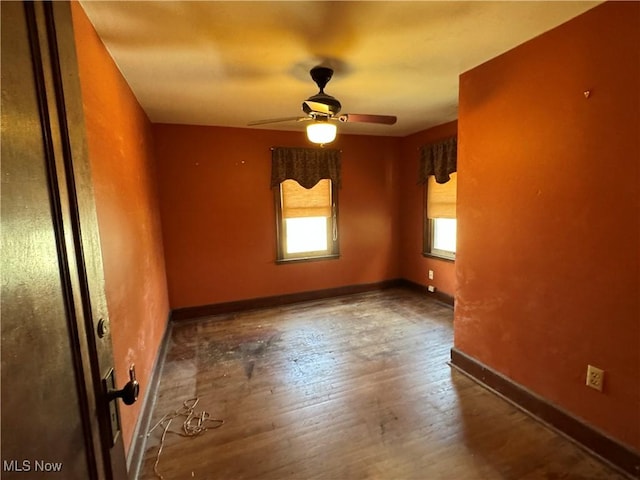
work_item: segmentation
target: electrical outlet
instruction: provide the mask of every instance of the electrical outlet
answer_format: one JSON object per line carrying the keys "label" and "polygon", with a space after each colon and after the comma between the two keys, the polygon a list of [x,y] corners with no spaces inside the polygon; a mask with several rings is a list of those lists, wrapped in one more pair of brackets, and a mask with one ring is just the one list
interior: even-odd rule
{"label": "electrical outlet", "polygon": [[588,364],[586,380],[586,385],[601,392],[602,392],[603,388],[604,378],[604,371],[598,368]]}
{"label": "electrical outlet", "polygon": [[434,271],[432,270],[428,270],[428,279],[433,280],[434,278]]}
{"label": "electrical outlet", "polygon": [[432,293],[434,293],[436,289],[435,288],[434,286],[430,285],[428,287],[428,291]]}

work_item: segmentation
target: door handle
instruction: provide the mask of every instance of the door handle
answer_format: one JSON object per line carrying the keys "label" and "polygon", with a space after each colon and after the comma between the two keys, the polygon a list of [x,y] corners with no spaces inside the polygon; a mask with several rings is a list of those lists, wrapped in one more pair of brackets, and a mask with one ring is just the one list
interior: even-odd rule
{"label": "door handle", "polygon": [[135,365],[131,363],[129,370],[129,377],[130,379],[121,390],[108,390],[107,395],[109,402],[120,397],[125,405],[131,405],[136,402],[138,397],[140,388],[139,383],[136,378],[135,369]]}

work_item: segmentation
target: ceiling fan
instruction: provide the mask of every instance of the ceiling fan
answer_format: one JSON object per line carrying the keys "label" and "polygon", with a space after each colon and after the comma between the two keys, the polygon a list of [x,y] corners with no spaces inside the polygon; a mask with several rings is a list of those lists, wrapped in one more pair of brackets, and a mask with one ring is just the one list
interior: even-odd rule
{"label": "ceiling fan", "polygon": [[336,124],[331,122],[368,123],[391,125],[396,123],[398,117],[387,115],[361,114],[340,114],[341,106],[340,102],[334,97],[325,93],[324,88],[332,77],[333,71],[330,67],[316,66],[310,70],[311,77],[319,88],[319,92],[302,102],[302,109],[307,116],[287,117],[261,120],[250,122],[247,126],[252,126],[291,121],[311,121],[307,126],[307,135],[310,141],[321,144],[329,143],[335,139],[336,133]]}

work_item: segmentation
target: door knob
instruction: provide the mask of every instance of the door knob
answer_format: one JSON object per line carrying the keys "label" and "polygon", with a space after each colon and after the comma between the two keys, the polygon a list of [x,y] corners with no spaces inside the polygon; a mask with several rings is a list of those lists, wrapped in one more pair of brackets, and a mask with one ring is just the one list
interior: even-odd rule
{"label": "door knob", "polygon": [[131,405],[136,402],[139,392],[140,387],[138,382],[136,378],[135,369],[135,365],[131,364],[129,371],[129,377],[130,379],[121,390],[109,390],[107,394],[110,401],[120,397],[125,405]]}

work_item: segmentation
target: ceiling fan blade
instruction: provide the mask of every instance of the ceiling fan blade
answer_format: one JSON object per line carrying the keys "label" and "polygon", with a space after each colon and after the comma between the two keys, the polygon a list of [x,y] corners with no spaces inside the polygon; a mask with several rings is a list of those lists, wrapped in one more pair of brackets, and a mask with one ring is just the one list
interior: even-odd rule
{"label": "ceiling fan blade", "polygon": [[363,114],[343,114],[338,117],[341,122],[358,123],[373,123],[380,124],[391,125],[395,124],[397,120],[396,116],[385,115]]}
{"label": "ceiling fan blade", "polygon": [[330,105],[325,104],[318,102],[306,100],[303,103],[308,106],[309,109],[313,112],[321,113],[323,114],[330,115],[332,114]]}
{"label": "ceiling fan blade", "polygon": [[293,117],[288,117],[269,119],[259,120],[250,122],[246,125],[250,126],[254,126],[275,123],[291,121],[300,121],[307,120],[307,117],[302,117],[297,116]]}

